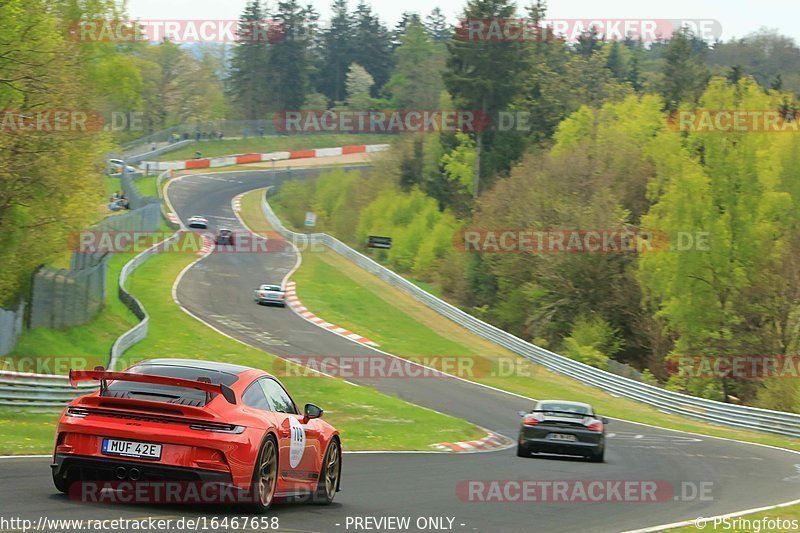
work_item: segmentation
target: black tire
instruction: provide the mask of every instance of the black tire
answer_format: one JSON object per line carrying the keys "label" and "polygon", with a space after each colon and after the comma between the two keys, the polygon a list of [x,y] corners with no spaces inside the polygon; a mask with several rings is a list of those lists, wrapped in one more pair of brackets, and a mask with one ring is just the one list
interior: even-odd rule
{"label": "black tire", "polygon": [[258,456],[254,469],[251,490],[252,501],[249,503],[249,507],[252,512],[260,514],[266,513],[271,506],[275,498],[277,483],[279,472],[279,458],[277,441],[273,435],[269,435],[265,440],[259,452]]}
{"label": "black tire", "polygon": [[525,457],[529,458],[531,455],[530,451],[526,448],[519,444],[518,443],[516,453],[518,457]]}
{"label": "black tire", "polygon": [[589,460],[592,462],[597,463],[603,463],[604,461],[604,448],[603,448],[598,452],[589,456]]}
{"label": "black tire", "polygon": [[72,478],[68,476],[63,477],[56,475],[54,470],[52,476],[55,488],[60,492],[66,494],[68,493],[69,489],[73,482]]}
{"label": "black tire", "polygon": [[341,445],[338,437],[333,437],[329,443],[324,457],[317,488],[313,498],[314,503],[318,505],[328,505],[332,503],[339,487],[341,472]]}

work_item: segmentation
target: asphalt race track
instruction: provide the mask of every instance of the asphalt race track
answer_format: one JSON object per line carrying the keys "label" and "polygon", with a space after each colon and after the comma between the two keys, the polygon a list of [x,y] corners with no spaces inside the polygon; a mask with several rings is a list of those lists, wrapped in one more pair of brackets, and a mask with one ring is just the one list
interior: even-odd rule
{"label": "asphalt race track", "polygon": [[[615,420],[611,421],[604,465],[568,458],[517,458],[514,449],[468,454],[406,453],[345,454],[341,490],[331,507],[296,504],[277,504],[270,513],[279,518],[281,531],[359,531],[347,520],[356,517],[411,517],[411,530],[448,530],[446,518],[443,528],[417,528],[417,517],[451,517],[453,531],[624,531],[771,505],[800,498],[800,455],[761,446],[692,435]],[[180,305],[221,331],[277,355],[377,355],[373,350],[311,324],[290,310],[256,305],[251,293],[258,284],[280,282],[297,261],[293,249],[287,245],[267,253],[212,253],[187,270],[176,290]],[[224,515],[226,508],[79,504],[54,491],[46,458],[0,459],[1,517],[102,518],[159,516]],[[460,499],[456,488],[465,480],[654,480],[672,483],[676,497],[653,503],[614,503],[467,502]],[[462,418],[514,439],[519,422],[517,410],[531,408],[531,401],[450,377],[431,379],[350,379],[423,406]],[[220,174],[190,175],[170,184],[169,193],[173,206],[183,221],[196,213],[208,217],[212,231],[221,226],[243,231],[230,205],[233,197],[243,192],[320,172],[316,170],[254,171]],[[682,486],[689,492],[702,485],[711,488],[711,498],[678,501]]]}

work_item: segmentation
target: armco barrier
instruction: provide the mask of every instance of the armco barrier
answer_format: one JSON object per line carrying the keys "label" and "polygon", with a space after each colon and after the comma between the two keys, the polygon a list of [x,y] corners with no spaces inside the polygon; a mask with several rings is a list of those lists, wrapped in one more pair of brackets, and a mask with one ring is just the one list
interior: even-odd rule
{"label": "armco barrier", "polygon": [[262,198],[262,209],[267,219],[276,231],[286,238],[298,243],[318,243],[326,246],[364,269],[405,292],[435,311],[480,336],[550,370],[570,377],[619,397],[626,398],[652,406],[664,412],[681,415],[719,425],[759,431],[793,437],[800,437],[800,414],[790,413],[724,403],[674,392],[607,372],[573,360],[532,344],[482,321],[425,291],[388,269],[329,235],[321,233],[307,234],[296,233],[286,228],[272,210],[267,200]]}
{"label": "armco barrier", "polygon": [[72,389],[66,376],[22,373],[2,370],[0,374],[0,405],[28,406],[37,407],[58,407],[62,406],[80,394],[85,394],[97,388],[94,383],[81,383],[77,389]]}
{"label": "armco barrier", "polygon": [[176,232],[166,240],[153,246],[142,252],[124,266],[120,273],[118,290],[119,297],[134,314],[140,319],[139,323],[116,339],[111,349],[110,359],[107,368],[115,369],[120,358],[126,350],[146,337],[149,324],[149,316],[145,309],[137,299],[125,289],[125,283],[132,272],[153,255],[159,253],[165,245],[180,237],[180,232]]}
{"label": "armco barrier", "polygon": [[[160,252],[166,244],[171,242],[180,237],[180,231],[176,231],[172,236],[140,253],[126,264],[121,271],[118,282],[118,293],[120,299],[141,321],[116,339],[111,348],[108,369],[115,369],[121,356],[126,350],[146,337],[149,324],[149,316],[145,309],[137,299],[124,288],[129,275],[152,255]],[[167,212],[162,208],[161,212],[168,225],[174,229],[179,230],[179,225],[170,220]],[[158,189],[160,195],[160,185],[162,181],[170,172],[166,171],[157,178]]]}

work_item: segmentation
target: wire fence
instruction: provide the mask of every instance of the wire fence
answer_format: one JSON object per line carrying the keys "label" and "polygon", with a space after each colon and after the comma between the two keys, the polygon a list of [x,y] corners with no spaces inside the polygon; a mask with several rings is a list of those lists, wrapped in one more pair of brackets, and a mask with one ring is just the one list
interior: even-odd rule
{"label": "wire fence", "polygon": [[14,349],[21,334],[23,329],[25,309],[25,301],[20,301],[16,309],[0,309],[0,356],[5,355]]}
{"label": "wire fence", "polygon": [[120,146],[128,154],[136,153],[138,147],[152,147],[154,143],[156,147],[182,141],[193,141],[212,140],[236,137],[253,137],[280,134],[273,119],[264,119],[260,120],[220,120],[189,122],[171,127],[128,142]]}
{"label": "wire fence", "polygon": [[105,302],[108,253],[100,255],[87,255],[80,261],[87,261],[86,267],[75,270],[56,269],[46,266],[41,267],[34,275],[31,303],[30,328],[43,327],[58,329],[86,323],[93,319],[101,310]]}
{"label": "wire fence", "polygon": [[143,177],[140,174],[126,173],[120,177],[121,188],[129,202],[130,209],[137,210],[151,204],[158,204],[161,200],[156,196],[147,196],[142,193],[135,183],[139,179],[154,179]]}

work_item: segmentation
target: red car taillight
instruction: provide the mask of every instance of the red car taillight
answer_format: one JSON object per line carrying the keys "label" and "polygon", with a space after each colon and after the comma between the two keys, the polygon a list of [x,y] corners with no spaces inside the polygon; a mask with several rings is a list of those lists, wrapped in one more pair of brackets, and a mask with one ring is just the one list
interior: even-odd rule
{"label": "red car taillight", "polygon": [[587,425],[587,429],[591,431],[598,432],[602,432],[603,430],[603,424],[599,421],[594,421]]}
{"label": "red car taillight", "polygon": [[194,423],[189,426],[191,429],[205,431],[223,433],[239,434],[243,433],[246,428],[242,426],[229,424],[211,423],[199,423]]}
{"label": "red car taillight", "polygon": [[522,424],[525,426],[533,426],[538,425],[539,421],[535,416],[530,415],[523,417]]}

